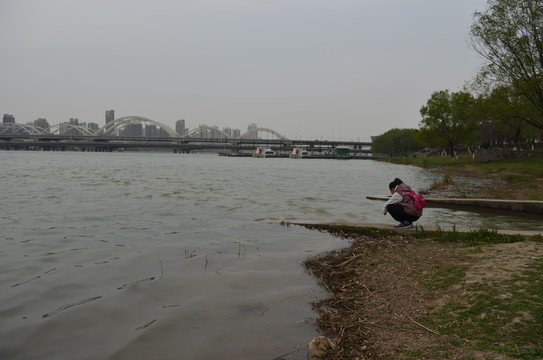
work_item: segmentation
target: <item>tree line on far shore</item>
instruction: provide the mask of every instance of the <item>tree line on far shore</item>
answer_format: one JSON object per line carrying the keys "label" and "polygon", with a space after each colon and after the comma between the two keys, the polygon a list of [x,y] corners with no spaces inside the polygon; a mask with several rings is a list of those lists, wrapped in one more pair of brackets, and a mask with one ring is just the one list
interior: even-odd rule
{"label": "tree line on far shore", "polygon": [[373,139],[372,152],[390,155],[398,155],[410,153],[429,147],[443,149],[454,158],[455,151],[464,146],[488,148],[530,148],[543,140],[543,0],[489,0],[485,11],[474,13],[474,21],[470,30],[471,47],[481,56],[485,63],[476,77],[460,91],[454,92],[447,90],[435,91],[420,110],[422,118],[418,129],[392,129]]}

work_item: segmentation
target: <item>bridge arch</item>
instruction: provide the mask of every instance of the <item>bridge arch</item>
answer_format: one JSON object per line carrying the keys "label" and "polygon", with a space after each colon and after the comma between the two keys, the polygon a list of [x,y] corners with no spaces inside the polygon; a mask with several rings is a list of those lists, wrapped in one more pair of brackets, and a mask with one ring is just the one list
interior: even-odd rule
{"label": "bridge arch", "polygon": [[48,130],[38,126],[32,125],[13,123],[7,124],[0,124],[0,135],[48,135]]}
{"label": "bridge arch", "polygon": [[222,134],[227,138],[231,138],[231,136],[226,133],[222,131],[217,128],[210,127],[206,125],[200,125],[199,127],[194,129],[190,131],[185,135],[188,137],[194,137],[194,135],[195,135],[201,132],[201,131],[208,130],[216,131]]}
{"label": "bridge arch", "polygon": [[271,129],[267,128],[253,128],[248,131],[240,136],[240,138],[247,138],[252,135],[257,135],[259,131],[261,131],[273,134],[273,135],[282,140],[289,140],[289,139],[275,131]]}
{"label": "bridge arch", "polygon": [[127,126],[133,124],[150,124],[155,125],[168,133],[172,137],[180,137],[180,135],[168,126],[162,123],[144,117],[138,116],[127,116],[116,119],[107,124],[98,131],[96,135],[106,135],[110,136],[115,135],[118,131],[123,129]]}
{"label": "bridge arch", "polygon": [[60,123],[62,124],[57,124],[52,126],[48,129],[49,133],[55,135],[63,135],[88,136],[95,135],[95,131],[89,128],[83,126],[71,124],[64,124]]}

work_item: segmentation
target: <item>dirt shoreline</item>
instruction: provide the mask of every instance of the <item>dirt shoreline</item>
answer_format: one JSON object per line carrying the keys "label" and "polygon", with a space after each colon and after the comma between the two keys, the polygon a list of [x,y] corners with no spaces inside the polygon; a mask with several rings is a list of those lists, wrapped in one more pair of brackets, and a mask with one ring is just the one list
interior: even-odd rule
{"label": "dirt shoreline", "polygon": [[[444,242],[413,232],[398,233],[379,229],[339,227],[334,225],[303,225],[311,229],[329,232],[336,236],[352,239],[352,244],[347,248],[308,259],[303,263],[329,293],[329,297],[315,302],[313,306],[319,315],[318,325],[322,334],[336,341],[337,349],[328,355],[327,359],[529,359],[543,358],[543,336],[515,340],[520,356],[510,349],[509,338],[518,335],[517,328],[534,326],[534,321],[542,321],[527,309],[524,315],[510,314],[513,318],[500,329],[506,338],[495,340],[495,344],[487,345],[484,336],[461,331],[465,323],[482,326],[494,316],[493,307],[475,317],[463,318],[464,313],[452,307],[443,324],[438,321],[444,309],[456,303],[462,309],[471,306],[469,300],[478,296],[479,284],[490,284],[500,291],[504,301],[515,302],[507,297],[509,280],[522,274],[525,269],[543,263],[543,240],[540,235],[529,238],[504,238],[496,242],[472,245],[463,241]],[[543,306],[541,296],[532,300]],[[541,322],[535,327],[543,333]],[[536,281],[541,286],[541,276]]]}

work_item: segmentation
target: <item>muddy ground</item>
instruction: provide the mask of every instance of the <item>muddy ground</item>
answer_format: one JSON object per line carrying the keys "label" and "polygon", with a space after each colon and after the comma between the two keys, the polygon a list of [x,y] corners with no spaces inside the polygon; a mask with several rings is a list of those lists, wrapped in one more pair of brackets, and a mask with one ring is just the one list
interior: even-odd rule
{"label": "muddy ground", "polygon": [[[533,261],[543,258],[543,242],[528,240],[517,242],[478,246],[474,248],[461,243],[444,243],[422,238],[415,233],[399,232],[384,234],[377,232],[364,234],[354,231],[336,229],[332,231],[335,235],[353,239],[351,247],[309,259],[304,264],[329,292],[329,297],[315,302],[314,307],[319,314],[319,326],[322,333],[338,344],[337,350],[327,355],[327,359],[510,359],[506,355],[486,349],[475,350],[472,341],[455,334],[443,334],[440,328],[431,328],[416,320],[453,301],[460,302],[469,295],[471,283],[478,282],[498,282],[506,280],[518,273]],[[461,279],[449,286],[445,283],[432,286],[432,281],[446,281],[452,269],[463,268]],[[455,314],[451,313],[451,322],[455,321]],[[330,231],[325,226],[321,231]]]}

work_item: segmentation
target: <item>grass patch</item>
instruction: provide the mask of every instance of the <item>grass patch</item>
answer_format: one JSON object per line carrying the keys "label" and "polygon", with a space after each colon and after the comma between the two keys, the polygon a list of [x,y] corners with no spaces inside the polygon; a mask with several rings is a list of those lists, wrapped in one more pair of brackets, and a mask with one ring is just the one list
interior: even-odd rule
{"label": "grass patch", "polygon": [[[543,357],[543,300],[543,290],[541,274],[543,274],[543,258],[529,265],[521,273],[508,280],[499,282],[469,284],[465,290],[465,298],[458,298],[446,304],[442,308],[435,310],[429,314],[418,319],[427,326],[438,330],[441,334],[454,336],[470,341],[464,341],[463,345],[477,351],[489,351],[496,352],[520,359],[531,359]],[[441,278],[447,279],[448,275]]]}
{"label": "grass patch", "polygon": [[[455,226],[451,231],[444,230],[438,226],[435,231],[427,231],[421,226],[417,226],[414,233],[417,237],[439,242],[444,243],[459,243],[472,247],[485,244],[491,244],[517,242],[526,240],[523,235],[509,235],[497,233],[497,230],[479,229],[475,229],[468,232],[458,231]],[[358,227],[342,225],[307,224],[300,225],[310,229],[329,233],[335,236],[343,238],[359,238],[363,236],[375,237],[394,236],[399,233],[394,230],[382,229],[370,227]],[[532,236],[532,241],[543,241],[543,237],[539,235]]]}
{"label": "grass patch", "polygon": [[485,163],[481,163],[468,154],[462,154],[452,163],[450,157],[393,157],[380,160],[383,161],[400,164],[419,166],[427,168],[434,167],[447,168],[457,170],[470,170],[474,168],[487,174],[512,174],[525,175],[531,177],[543,177],[543,157],[539,157],[520,159],[514,159],[494,161]]}
{"label": "grass patch", "polygon": [[527,175],[531,177],[543,177],[543,158],[539,157],[540,158],[531,158],[511,160],[504,160],[479,164],[478,166],[482,169],[489,173],[497,173],[495,174],[504,173],[511,173]]}
{"label": "grass patch", "polygon": [[427,289],[432,291],[442,289],[447,289],[453,285],[461,282],[465,276],[467,267],[463,265],[448,265],[450,266],[439,267],[435,267],[422,276],[420,279],[421,284]]}
{"label": "grass patch", "polygon": [[507,235],[498,233],[497,230],[477,229],[466,232],[457,231],[454,227],[452,231],[445,231],[439,228],[434,232],[428,233],[428,237],[436,241],[444,243],[451,243],[449,242],[461,243],[471,247],[486,244],[507,243],[523,241],[526,239],[521,235]]}
{"label": "grass patch", "polygon": [[393,157],[382,159],[382,161],[385,161],[398,164],[421,166],[426,168],[431,167],[443,167],[460,168],[467,165],[480,164],[469,155],[461,155],[452,162],[451,157],[447,156],[443,156],[427,157],[423,156],[411,157]]}

